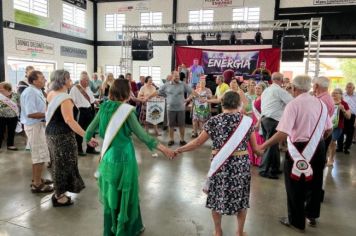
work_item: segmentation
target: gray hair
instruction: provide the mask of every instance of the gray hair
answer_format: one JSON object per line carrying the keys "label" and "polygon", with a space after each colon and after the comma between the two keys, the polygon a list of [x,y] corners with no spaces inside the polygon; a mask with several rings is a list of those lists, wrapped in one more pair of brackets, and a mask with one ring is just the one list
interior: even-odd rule
{"label": "gray hair", "polygon": [[240,96],[237,92],[233,91],[227,91],[222,98],[222,102],[221,103],[223,108],[226,109],[237,109],[240,105]]}
{"label": "gray hair", "polygon": [[63,69],[59,69],[61,70],[55,70],[55,71],[51,73],[50,79],[51,83],[50,88],[52,90],[59,90],[63,88],[66,83],[66,79],[69,78],[70,78],[70,73],[67,71]]}
{"label": "gray hair", "polygon": [[321,77],[314,78],[312,81],[313,84],[316,84],[322,87],[323,88],[327,89],[328,88],[330,83],[330,79],[329,78],[324,76],[319,76]]}
{"label": "gray hair", "polygon": [[281,81],[282,83],[283,79],[283,74],[279,72],[275,72],[273,73],[272,74],[271,79],[274,81]]}
{"label": "gray hair", "polygon": [[261,81],[255,86],[260,86],[261,87],[263,91],[267,88],[267,84],[265,82]]}
{"label": "gray hair", "polygon": [[341,88],[335,88],[333,91],[333,93],[339,93],[342,99],[343,95],[343,92]]}
{"label": "gray hair", "polygon": [[310,76],[306,75],[298,75],[293,79],[292,83],[296,89],[306,92],[308,92],[311,88],[311,82],[312,80]]}
{"label": "gray hair", "polygon": [[224,76],[222,75],[218,75],[217,78],[218,79],[222,82],[224,82]]}
{"label": "gray hair", "polygon": [[[91,80],[90,79],[89,76],[87,72],[88,71],[82,71],[80,75],[80,80],[87,79]],[[84,77],[85,76],[87,77]]]}

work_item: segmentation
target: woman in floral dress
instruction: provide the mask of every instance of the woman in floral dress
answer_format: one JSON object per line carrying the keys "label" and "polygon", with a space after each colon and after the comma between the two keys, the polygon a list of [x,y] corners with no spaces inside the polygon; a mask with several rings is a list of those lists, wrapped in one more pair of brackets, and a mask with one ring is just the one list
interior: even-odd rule
{"label": "woman in floral dress", "polygon": [[[249,206],[250,183],[251,179],[249,155],[247,149],[247,143],[250,141],[255,152],[262,153],[257,148],[255,136],[251,135],[253,132],[252,120],[246,133],[238,133],[238,135],[245,135],[241,142],[229,157],[209,179],[207,193],[207,198],[206,207],[211,209],[215,228],[215,236],[222,236],[221,219],[223,215],[237,215],[238,226],[237,236],[243,236],[244,224]],[[199,147],[211,137],[212,143],[212,160],[219,151],[228,141],[231,136],[239,126],[243,118],[251,119],[239,112],[240,100],[240,96],[235,91],[225,92],[222,102],[223,113],[209,119],[205,124],[202,132],[197,139],[193,140],[184,146],[177,149],[176,153],[191,151]]]}

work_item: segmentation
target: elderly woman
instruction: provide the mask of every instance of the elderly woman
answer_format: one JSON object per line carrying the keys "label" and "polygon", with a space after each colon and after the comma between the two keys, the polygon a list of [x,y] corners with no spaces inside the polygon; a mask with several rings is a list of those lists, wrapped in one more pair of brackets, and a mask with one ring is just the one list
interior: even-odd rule
{"label": "elderly woman", "polygon": [[245,109],[245,113],[251,117],[252,117],[252,109],[253,103],[257,97],[255,87],[256,89],[256,82],[253,80],[251,78],[248,82],[247,87],[247,92],[245,94],[247,100],[247,104]]}
{"label": "elderly woman", "polygon": [[[84,136],[85,132],[76,121],[73,116],[73,110],[74,104],[67,92],[72,86],[72,81],[69,72],[64,70],[56,70],[51,75],[51,90],[47,96],[48,106],[48,110],[46,114],[46,120],[47,124],[46,131],[46,137],[48,146],[52,159],[52,174],[54,183],[55,193],[52,197],[52,203],[54,207],[59,207],[72,205],[73,203],[70,197],[64,194],[67,192],[79,193],[85,186],[83,181],[79,173],[77,157],[78,157],[78,151],[75,133],[81,136]],[[90,145],[95,146],[97,142],[95,139],[90,139]]]}
{"label": "elderly woman", "polygon": [[3,81],[0,85],[0,150],[3,142],[4,136],[6,128],[7,128],[7,149],[13,151],[19,150],[14,146],[14,140],[16,127],[18,122],[20,98],[18,94],[12,92],[12,88],[11,84]]}
{"label": "elderly woman", "polygon": [[[255,90],[257,98],[252,102],[253,107],[252,108],[252,116],[253,122],[255,129],[254,133],[255,135],[257,144],[259,145],[263,144],[264,140],[262,133],[261,124],[261,96],[263,92],[267,87],[266,83],[262,82],[259,82],[256,86]],[[252,165],[259,166],[261,162],[261,157],[257,155],[254,154],[250,144],[248,149],[249,153],[250,159]]]}
{"label": "elderly woman", "polygon": [[335,153],[336,151],[336,143],[337,141],[343,133],[344,124],[344,120],[346,119],[350,119],[351,115],[351,112],[348,104],[344,101],[342,96],[343,96],[342,90],[338,88],[337,88],[333,90],[332,94],[331,94],[334,101],[334,107],[335,105],[334,113],[332,117],[333,128],[332,135],[332,140],[329,147],[329,154],[328,159],[327,166],[333,166]]}
{"label": "elderly woman", "polygon": [[210,118],[211,114],[210,110],[210,106],[207,102],[207,99],[209,99],[212,97],[212,93],[210,89],[206,87],[206,82],[205,78],[201,78],[196,90],[198,96],[194,96],[190,95],[187,101],[193,100],[193,120],[192,118],[193,125],[193,129],[192,138],[197,138],[199,133],[202,129],[204,123]]}
{"label": "elderly woman", "polygon": [[130,97],[130,88],[129,81],[125,79],[117,79],[110,88],[109,100],[103,103],[95,118],[86,131],[87,142],[99,126],[99,136],[104,138],[101,154],[102,158],[98,169],[99,173],[98,183],[100,192],[100,196],[104,209],[104,235],[114,235],[118,236],[139,235],[144,229],[142,221],[139,202],[138,169],[133,142],[131,137],[133,132],[151,150],[158,149],[167,156],[174,157],[174,152],[164,146],[146,133],[139,123],[134,112],[135,108],[126,103]]}
{"label": "elderly woman", "polygon": [[107,100],[109,93],[110,86],[111,86],[115,79],[114,80],[114,76],[113,73],[108,73],[106,78],[104,82],[102,83],[101,90],[101,97],[103,100]]}
{"label": "elderly woman", "polygon": [[[147,76],[145,79],[145,83],[143,87],[142,86],[138,94],[138,98],[142,100],[143,102],[141,108],[139,119],[142,125],[143,124],[145,127],[147,133],[148,131],[149,124],[146,122],[146,118],[147,102],[148,100],[157,96],[156,93],[156,88],[153,84],[152,78],[151,76]],[[157,125],[154,125],[155,134],[158,136],[160,135],[158,129]]]}
{"label": "elderly woman", "polygon": [[222,236],[221,220],[222,215],[236,215],[238,223],[238,230],[236,235],[242,236],[247,212],[249,205],[250,183],[251,179],[249,155],[247,149],[247,143],[250,142],[254,151],[260,153],[257,148],[256,140],[254,135],[252,135],[254,129],[251,118],[242,114],[239,110],[240,103],[240,97],[237,92],[229,91],[224,94],[222,101],[223,113],[209,119],[205,124],[202,132],[197,139],[193,140],[184,146],[177,149],[175,153],[180,153],[194,150],[199,147],[210,138],[212,139],[212,161],[208,176],[207,186],[206,184],[207,200],[206,207],[212,209],[212,216],[215,227],[215,236]]}

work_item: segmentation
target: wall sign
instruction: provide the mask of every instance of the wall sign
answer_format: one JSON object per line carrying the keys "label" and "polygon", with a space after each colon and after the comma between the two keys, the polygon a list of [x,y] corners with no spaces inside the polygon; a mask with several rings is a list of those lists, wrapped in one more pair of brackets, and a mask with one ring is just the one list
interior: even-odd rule
{"label": "wall sign", "polygon": [[238,0],[203,0],[203,7],[206,8],[210,8],[227,7],[236,6],[238,4],[237,1]]}
{"label": "wall sign", "polygon": [[71,35],[75,36],[84,37],[86,36],[87,29],[79,27],[69,24],[62,22],[61,25],[61,32]]}
{"label": "wall sign", "polygon": [[117,11],[118,13],[134,11],[149,11],[150,9],[150,7],[149,2],[145,1],[139,1],[137,2],[133,2],[128,5],[124,4],[119,6]]}
{"label": "wall sign", "polygon": [[87,50],[85,49],[76,48],[64,46],[61,46],[60,49],[60,55],[63,56],[71,57],[84,58],[86,59],[87,57]]}
{"label": "wall sign", "polygon": [[85,0],[62,0],[64,1],[71,4],[81,8],[84,9],[88,8],[87,7],[87,1]]}
{"label": "wall sign", "polygon": [[43,28],[47,27],[49,22],[47,18],[30,13],[15,9],[14,13],[15,17],[15,22],[32,26],[37,27]]}
{"label": "wall sign", "polygon": [[31,40],[27,39],[16,38],[16,50],[31,52],[33,54],[41,53],[46,54],[54,54],[54,44],[38,41]]}
{"label": "wall sign", "polygon": [[343,5],[356,4],[356,0],[314,0],[313,4],[316,5]]}

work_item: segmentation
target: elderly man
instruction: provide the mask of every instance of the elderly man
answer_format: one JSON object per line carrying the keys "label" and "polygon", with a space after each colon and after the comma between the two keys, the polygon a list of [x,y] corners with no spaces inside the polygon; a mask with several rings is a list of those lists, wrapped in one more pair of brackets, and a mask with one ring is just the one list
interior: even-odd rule
{"label": "elderly man", "polygon": [[[262,116],[261,123],[263,135],[266,140],[272,137],[276,132],[276,128],[281,117],[285,107],[293,98],[288,92],[281,87],[283,82],[283,75],[275,71],[272,75],[272,85],[265,90],[262,94],[261,99],[261,114]],[[278,179],[278,174],[282,173],[279,168],[280,168],[280,158],[279,145],[275,144],[270,147],[266,151],[263,156],[262,162],[259,168],[259,172],[260,176],[273,179]]]}
{"label": "elderly man", "polygon": [[[330,79],[324,76],[320,76],[322,77],[314,78],[312,82],[313,84],[313,91],[314,95],[322,101],[323,101],[326,106],[328,110],[328,114],[331,118],[334,112],[334,102],[331,96],[328,91],[330,83]],[[325,146],[327,149],[331,141],[332,136],[330,136],[325,139]]]}
{"label": "elderly man", "polygon": [[168,146],[172,146],[174,143],[174,128],[178,126],[179,127],[180,141],[181,146],[185,145],[186,143],[184,139],[185,131],[185,115],[186,109],[185,102],[184,93],[191,94],[191,93],[196,94],[187,84],[181,81],[179,75],[178,71],[173,71],[172,76],[172,80],[165,83],[159,90],[158,95],[166,97],[167,111],[168,116],[169,138]]}
{"label": "elderly man", "polygon": [[94,73],[92,77],[92,80],[90,82],[90,88],[95,98],[99,98],[100,94],[100,89],[102,85],[103,81],[99,79],[98,78],[98,73]]}
{"label": "elderly man", "polygon": [[45,193],[52,192],[54,188],[49,185],[53,181],[42,179],[43,166],[45,162],[50,162],[50,157],[45,135],[45,122],[46,104],[46,100],[41,89],[44,88],[46,81],[42,73],[42,72],[34,70],[27,77],[29,85],[23,92],[20,99],[21,109],[21,121],[24,125],[24,129],[31,149],[32,167],[32,178],[31,191],[34,193]]}
{"label": "elderly man", "polygon": [[[70,94],[76,107],[75,112],[75,116],[78,123],[84,130],[89,126],[94,117],[94,103],[96,103],[95,99],[91,90],[89,87],[89,77],[87,72],[83,71],[80,76],[80,80],[78,84],[72,87]],[[78,147],[78,155],[83,156],[87,155],[84,152],[82,147],[83,139],[80,135],[76,135],[76,139]],[[92,146],[87,145],[86,153],[93,154],[99,154]]]}
{"label": "elderly man", "polygon": [[[343,149],[345,154],[350,154],[349,150],[351,146],[356,124],[355,118],[356,112],[356,98],[355,87],[353,83],[349,82],[350,83],[347,83],[345,90],[347,91],[343,94],[343,98],[345,102],[349,105],[351,111],[351,115],[350,119],[344,119],[344,123],[343,136],[342,134],[337,142],[338,146],[337,151],[342,152]],[[344,140],[344,136],[346,136],[346,139],[344,143]]]}
{"label": "elderly man", "polygon": [[263,144],[261,148],[265,149],[287,138],[288,146],[284,168],[285,178],[285,183],[287,194],[288,216],[280,219],[281,223],[287,226],[291,226],[301,230],[305,230],[305,219],[306,217],[310,226],[316,226],[316,220],[320,215],[320,211],[323,175],[323,171],[326,160],[326,151],[323,136],[328,136],[332,130],[332,125],[326,105],[319,99],[310,95],[309,91],[311,87],[311,78],[306,75],[295,77],[292,83],[292,89],[295,99],[288,104],[285,109],[277,127],[277,133],[275,134]]}

